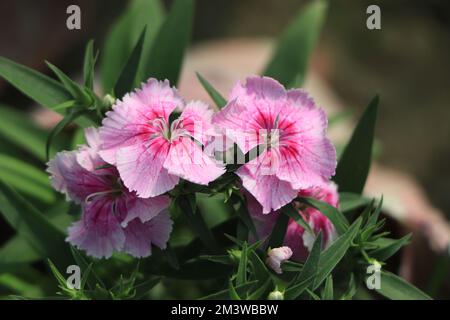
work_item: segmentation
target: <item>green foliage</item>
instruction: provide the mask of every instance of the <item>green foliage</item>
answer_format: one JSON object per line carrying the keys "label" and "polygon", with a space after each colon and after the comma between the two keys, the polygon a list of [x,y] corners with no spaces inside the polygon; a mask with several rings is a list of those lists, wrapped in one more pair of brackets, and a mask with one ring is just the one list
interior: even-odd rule
{"label": "green foliage", "polygon": [[304,8],[302,8],[300,12],[281,35],[273,55],[263,74],[275,78],[286,87],[301,86],[305,78],[306,72],[312,51],[318,38],[324,19],[326,13],[327,5],[326,1],[316,0],[311,3]]}
{"label": "green foliage", "polygon": [[221,109],[227,104],[226,100],[207,80],[198,73],[196,73],[198,79],[211,98],[215,103],[218,108]]}

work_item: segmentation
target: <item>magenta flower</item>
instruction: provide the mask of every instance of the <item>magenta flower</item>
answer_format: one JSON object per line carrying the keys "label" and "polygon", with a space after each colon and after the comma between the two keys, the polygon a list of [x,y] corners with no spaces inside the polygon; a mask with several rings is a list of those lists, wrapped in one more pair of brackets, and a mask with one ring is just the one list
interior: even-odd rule
{"label": "magenta flower", "polygon": [[[293,202],[299,213],[309,225],[314,234],[307,231],[294,220],[290,218],[284,239],[283,245],[288,247],[293,251],[292,259],[298,261],[305,261],[312,247],[318,233],[322,231],[322,249],[328,248],[333,241],[337,238],[337,233],[332,223],[326,216],[316,209],[309,207],[302,207],[300,203]],[[249,212],[252,217],[260,239],[268,237],[271,233],[278,217],[280,211],[275,211],[270,214],[264,214],[261,206],[252,195],[247,193],[246,196]],[[312,197],[316,199],[327,203],[335,207],[339,206],[339,198],[336,185],[331,182],[321,187],[316,187],[300,191],[298,196]]]}
{"label": "magenta flower", "polygon": [[[205,153],[201,148],[215,135],[211,124],[212,112],[206,104],[199,102],[192,102],[186,105],[178,95],[175,89],[171,88],[168,81],[160,82],[154,79],[150,79],[137,91],[127,95],[113,106],[113,111],[108,112],[100,129],[101,147],[100,156],[107,162],[116,166],[125,185],[130,190],[135,191],[139,197],[147,198],[162,194],[172,189],[178,182],[180,178],[199,184],[206,185],[224,173],[224,166]],[[169,117],[177,109],[182,112],[178,119],[169,122]]]}
{"label": "magenta flower", "polygon": [[98,258],[109,258],[114,251],[122,251],[136,257],[150,256],[152,244],[165,250],[172,228],[172,222],[167,210],[170,201],[167,196],[161,196],[145,199],[138,198],[135,192],[131,192],[123,185],[116,168],[108,164],[98,156],[97,151],[99,145],[97,129],[90,128],[85,131],[88,146],[82,146],[76,151],[66,151],[58,153],[55,158],[48,163],[48,171],[51,175],[51,183],[55,189],[65,194],[67,198],[81,205],[83,211],[81,220],[76,222],[69,228],[67,241],[91,255]]}
{"label": "magenta flower", "polygon": [[237,144],[245,154],[258,145],[266,145],[265,150],[259,156],[238,169],[236,173],[242,180],[243,185],[258,201],[262,205],[264,214],[280,208],[293,200],[297,194],[297,190],[309,188],[322,185],[334,174],[336,165],[336,153],[333,145],[326,137],[327,119],[324,111],[316,107],[312,99],[301,89],[285,90],[283,86],[274,79],[254,76],[248,78],[245,85],[238,83],[231,92],[227,106],[214,116],[213,123],[225,132],[226,136]]}

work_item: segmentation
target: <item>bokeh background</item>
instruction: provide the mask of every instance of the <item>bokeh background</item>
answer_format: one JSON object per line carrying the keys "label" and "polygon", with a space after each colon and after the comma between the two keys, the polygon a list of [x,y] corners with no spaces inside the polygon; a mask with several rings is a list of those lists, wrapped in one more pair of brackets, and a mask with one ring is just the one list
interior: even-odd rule
{"label": "bokeh background", "polygon": [[[450,220],[450,41],[450,2],[445,0],[416,0],[356,1],[334,0],[330,3],[328,16],[311,64],[311,72],[319,77],[322,84],[337,98],[342,109],[350,111],[350,117],[357,118],[374,93],[379,93],[382,100],[377,128],[377,162],[391,169],[393,173],[404,172],[421,188],[433,207]],[[110,27],[126,6],[126,0],[39,0],[1,0],[0,5],[0,55],[49,74],[43,60],[50,61],[75,78],[79,73],[86,41],[94,37],[100,47]],[[222,52],[222,57],[227,60],[227,50],[236,54],[255,55],[255,59],[263,59],[267,53],[258,54],[259,49],[267,51],[273,37],[279,35],[288,22],[307,1],[293,0],[197,0],[197,4],[192,44],[194,53],[192,60],[201,66],[202,51]],[[448,255],[435,253],[423,239],[418,238],[416,245],[416,255],[409,261],[415,271],[410,277],[421,287],[443,297],[449,297],[448,288],[442,282],[450,279]],[[41,112],[37,106],[4,81],[0,79],[0,102],[31,113],[38,126],[51,126],[57,118],[50,114]],[[65,26],[67,16],[66,9],[69,4],[79,4],[82,15],[82,30],[70,31]],[[371,4],[378,4],[381,8],[382,29],[374,31],[366,29],[366,7]],[[11,232],[4,222],[0,220],[0,241],[6,240]],[[402,234],[406,231],[393,220],[389,225],[394,233]],[[8,154],[18,152],[10,150],[0,139],[0,152]],[[221,78],[211,70],[209,80],[220,82]],[[32,163],[33,156],[22,152],[20,157]]]}

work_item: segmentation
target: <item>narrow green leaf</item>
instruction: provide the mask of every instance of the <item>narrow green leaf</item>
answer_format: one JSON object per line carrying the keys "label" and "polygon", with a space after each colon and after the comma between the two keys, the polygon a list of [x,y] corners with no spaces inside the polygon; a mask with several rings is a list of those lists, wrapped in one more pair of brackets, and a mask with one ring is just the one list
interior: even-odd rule
{"label": "narrow green leaf", "polygon": [[58,264],[67,262],[71,260],[68,247],[65,241],[65,235],[48,221],[41,213],[24,199],[15,191],[0,181],[0,209],[3,216],[10,225],[17,230],[18,234],[26,239],[33,248],[37,250],[42,256],[50,258]]}
{"label": "narrow green leaf", "polygon": [[272,248],[280,247],[283,243],[289,219],[289,217],[288,216],[284,214],[280,214],[276,222],[269,239],[269,247]]}
{"label": "narrow green leaf", "polygon": [[[230,300],[229,289],[225,289],[215,293],[199,298],[199,300]],[[249,282],[239,286],[234,287],[236,292],[239,294],[237,295],[243,295],[255,285],[259,281],[251,281]]]}
{"label": "narrow green leaf", "polygon": [[25,66],[16,63],[3,57],[0,57],[0,76],[26,95],[33,100],[42,105],[51,108],[71,99],[70,93],[60,84],[54,80],[44,75]]}
{"label": "narrow green leaf", "polygon": [[272,284],[272,279],[270,278],[268,278],[263,284],[249,295],[246,300],[257,300],[262,298],[262,297],[267,295],[267,291],[268,291]]}
{"label": "narrow green leaf", "polygon": [[301,214],[300,214],[293,208],[292,204],[288,204],[283,207],[282,207],[281,211],[290,218],[294,220],[300,226],[305,230],[312,234],[314,234],[313,230],[311,228],[308,223],[304,220]]}
{"label": "narrow green leaf", "polygon": [[41,160],[45,162],[45,144],[47,135],[46,131],[36,126],[30,119],[29,114],[15,110],[11,107],[4,105],[0,105],[0,136],[4,139],[16,145],[17,146],[26,150]]}
{"label": "narrow green leaf", "polygon": [[248,255],[248,247],[247,242],[244,242],[241,253],[241,255],[236,276],[236,285],[239,285],[243,284],[247,282],[247,275]]}
{"label": "narrow green leaf", "polygon": [[381,238],[376,240],[373,244],[381,246],[379,248],[370,252],[370,257],[374,258],[380,261],[384,261],[392,256],[399,250],[404,246],[408,244],[411,238],[411,233],[399,239],[393,239]]}
{"label": "narrow green leaf", "polygon": [[432,298],[422,291],[416,287],[396,275],[386,271],[382,271],[381,274],[380,285],[380,289],[377,289],[377,292],[386,297],[392,300],[432,300]]}
{"label": "narrow green leaf", "polygon": [[299,274],[292,282],[292,283],[286,291],[285,294],[286,299],[295,299],[309,286],[314,283],[315,276],[319,265],[320,253],[322,249],[322,234],[323,233],[319,232],[308,257],[301,272]]}
{"label": "narrow green leaf", "polygon": [[233,300],[241,300],[241,298],[239,294],[237,293],[236,289],[233,284],[231,280],[229,280],[229,295],[232,301]]}
{"label": "narrow green leaf", "polygon": [[[149,60],[149,52],[152,46],[155,36],[164,20],[164,10],[159,0],[132,0],[129,4],[123,14],[113,26],[108,34],[102,51],[101,64],[101,77],[104,92],[110,93],[134,47],[144,27],[147,26],[147,30],[144,42],[140,69],[145,69]],[[140,81],[145,80],[143,77]]]}
{"label": "narrow green leaf", "polygon": [[79,146],[86,143],[85,135],[84,134],[84,130],[81,128],[77,128],[74,133],[72,137],[71,145],[71,149],[73,150],[78,148],[78,146]]}
{"label": "narrow green leaf", "polygon": [[316,278],[315,280],[313,289],[316,289],[327,277],[333,270],[339,262],[342,259],[349,248],[353,240],[357,235],[361,225],[363,219],[359,218],[349,227],[347,231],[336,240],[321,254]]}
{"label": "narrow green leaf", "polygon": [[334,179],[338,185],[340,192],[350,192],[358,194],[362,193],[369,171],[371,163],[375,128],[379,98],[377,95],[369,104],[355,129],[349,142],[343,152],[338,163]]}
{"label": "narrow green leaf", "polygon": [[338,234],[342,234],[347,230],[349,225],[346,217],[336,208],[326,203],[313,198],[301,198],[301,202],[302,202],[317,209],[323,214],[328,217],[335,227],[338,233]]}
{"label": "narrow green leaf", "polygon": [[27,195],[46,203],[52,203],[55,199],[55,194],[50,186],[48,177],[42,170],[38,169],[31,165],[13,157],[7,156],[9,155],[0,154],[0,179]]}
{"label": "narrow green leaf", "polygon": [[197,72],[196,73],[197,77],[200,82],[211,98],[219,109],[221,109],[225,106],[227,102],[226,100],[208,81]]}
{"label": "narrow green leaf", "polygon": [[260,282],[258,283],[263,283],[266,279],[271,277],[271,275],[269,271],[264,263],[255,251],[251,250],[249,257],[250,262],[252,266],[252,275]]}
{"label": "narrow green leaf", "polygon": [[2,246],[0,249],[0,274],[6,272],[10,272],[15,270],[22,265],[32,263],[39,260],[40,256],[29,244],[25,239],[18,236],[14,236],[4,244]]}
{"label": "narrow green leaf", "polygon": [[286,87],[297,86],[302,84],[306,74],[309,60],[319,36],[326,12],[327,4],[325,1],[313,1],[312,3],[304,7],[282,34],[272,57],[263,74],[275,78]]}
{"label": "narrow green leaf", "polygon": [[83,273],[84,274],[88,268],[90,269],[89,277],[86,278],[85,281],[88,284],[89,288],[94,289],[98,286],[102,288],[106,288],[105,284],[103,282],[94,269],[89,267],[89,266],[93,265],[93,263],[89,260],[91,259],[87,257],[77,249],[75,247],[71,246],[70,245],[70,249],[73,259],[74,257],[74,260],[81,269]]}
{"label": "narrow green leaf", "polygon": [[170,243],[167,243],[167,247],[165,251],[164,251],[168,262],[171,267],[175,269],[179,269],[180,268],[180,264],[177,257],[175,252],[171,246]]}
{"label": "narrow green leaf", "polygon": [[84,85],[88,88],[92,90],[94,85],[94,70],[95,64],[97,60],[98,54],[98,50],[94,55],[94,42],[93,40],[89,40],[85,50],[83,69],[84,81]]}
{"label": "narrow green leaf", "polygon": [[190,226],[194,232],[198,235],[201,240],[206,247],[213,251],[217,251],[218,246],[217,243],[205,221],[200,211],[195,206],[195,195],[192,194],[188,195],[182,195],[176,198],[173,202],[171,208],[175,214],[181,214],[186,217],[186,221]]}
{"label": "narrow green leaf", "polygon": [[345,212],[360,208],[361,207],[368,205],[371,201],[370,199],[363,197],[359,194],[350,193],[346,192],[341,192],[343,193],[339,193],[339,209],[343,212]]}
{"label": "narrow green leaf", "polygon": [[135,82],[139,68],[146,31],[145,26],[127,62],[122,70],[114,89],[115,96],[120,98],[124,96],[128,92],[132,91],[135,87],[136,83]]}
{"label": "narrow green leaf", "polygon": [[81,110],[72,110],[72,112],[68,113],[52,130],[49,135],[47,139],[46,146],[46,155],[47,161],[50,157],[50,148],[53,140],[55,136],[59,134],[66,126],[82,115],[85,111]]}
{"label": "narrow green leaf", "polygon": [[321,297],[322,295],[322,300],[333,300],[334,298],[333,279],[332,275],[330,274],[326,279],[324,288]]}
{"label": "narrow green leaf", "polygon": [[177,85],[178,80],[182,65],[184,54],[189,42],[191,35],[192,24],[194,12],[194,0],[175,0],[167,17],[157,34],[149,55],[148,64],[143,75],[144,78],[153,77],[161,80],[168,79],[172,85]]}

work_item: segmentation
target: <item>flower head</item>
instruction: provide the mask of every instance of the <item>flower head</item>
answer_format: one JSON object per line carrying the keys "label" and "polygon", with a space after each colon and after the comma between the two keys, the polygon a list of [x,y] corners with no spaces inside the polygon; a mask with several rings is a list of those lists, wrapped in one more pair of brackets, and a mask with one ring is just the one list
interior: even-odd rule
{"label": "flower head", "polygon": [[81,220],[74,223],[69,229],[67,241],[97,258],[110,257],[114,251],[122,251],[137,257],[144,257],[150,255],[152,243],[164,250],[172,229],[172,222],[168,213],[169,199],[166,195],[145,199],[138,198],[135,192],[130,191],[124,186],[116,168],[108,164],[98,156],[99,139],[97,130],[89,127],[85,132],[88,146],[81,146],[79,150],[59,152],[55,158],[48,163],[48,171],[51,175],[51,183],[55,189],[65,194],[67,198],[81,205],[83,211]]}
{"label": "flower head", "polygon": [[[171,88],[167,80],[163,82],[155,79],[150,79],[141,88],[132,93],[125,95],[122,101],[118,101],[107,114],[100,129],[101,149],[99,154],[105,161],[116,166],[125,186],[130,190],[135,191],[139,197],[147,198],[160,195],[172,189],[178,182],[180,178],[199,184],[206,185],[224,173],[223,165],[203,152],[202,148],[215,133],[211,124],[212,110],[205,104],[201,102],[192,102],[186,105],[178,95],[175,89]],[[173,120],[176,111],[182,111],[179,117]]]}
{"label": "flower head", "polygon": [[265,150],[259,156],[238,169],[236,173],[242,180],[243,185],[257,200],[263,206],[263,212],[268,213],[279,208],[295,199],[298,189],[305,189],[322,185],[334,174],[336,165],[336,155],[335,150],[330,140],[326,138],[327,119],[324,111],[316,107],[312,99],[301,89],[287,90],[273,78],[255,76],[247,78],[245,85],[238,83],[231,92],[227,106],[214,116],[213,123],[226,132],[227,137],[236,143],[245,154],[259,145],[265,145]]}
{"label": "flower head", "polygon": [[293,253],[291,249],[287,246],[283,246],[281,247],[270,249],[268,251],[268,256],[266,260],[266,264],[278,274],[282,274],[281,264],[286,261],[290,259]]}

